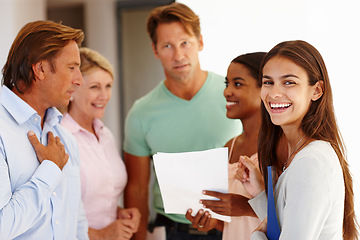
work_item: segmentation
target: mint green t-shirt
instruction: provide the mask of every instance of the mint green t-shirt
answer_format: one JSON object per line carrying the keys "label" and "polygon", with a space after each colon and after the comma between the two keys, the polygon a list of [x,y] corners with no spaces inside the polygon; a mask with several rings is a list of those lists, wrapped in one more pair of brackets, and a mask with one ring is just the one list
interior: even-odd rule
{"label": "mint green t-shirt", "polygon": [[[124,151],[135,156],[151,156],[158,152],[164,152],[169,153],[195,151],[205,150],[224,146],[227,141],[242,132],[241,121],[226,118],[226,102],[223,92],[225,86],[224,77],[208,71],[207,79],[202,87],[190,101],[179,98],[170,92],[166,87],[163,81],[149,93],[136,101],[129,112],[125,122],[125,128]],[[164,215],[177,222],[186,223],[190,223],[185,217],[185,215],[171,214],[165,214],[159,186],[156,179],[153,188],[153,205],[156,212]]]}

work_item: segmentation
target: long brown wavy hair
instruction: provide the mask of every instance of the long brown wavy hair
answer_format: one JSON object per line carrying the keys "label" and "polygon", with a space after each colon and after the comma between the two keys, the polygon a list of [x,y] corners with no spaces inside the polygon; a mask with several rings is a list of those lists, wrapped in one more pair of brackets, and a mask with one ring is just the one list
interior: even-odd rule
{"label": "long brown wavy hair", "polygon": [[[345,154],[345,148],[336,120],[334,112],[332,92],[326,67],[322,57],[318,51],[311,45],[304,41],[296,40],[298,41],[288,41],[280,43],[270,50],[263,62],[261,70],[261,78],[264,65],[272,58],[276,56],[282,56],[287,58],[295,63],[306,71],[309,79],[309,83],[312,87],[319,81],[323,81],[323,95],[316,101],[311,101],[309,109],[302,121],[300,127],[307,137],[318,140],[326,141],[330,143],[337,155],[342,168],[345,186],[344,218],[343,223],[343,238],[347,240],[358,239],[358,224],[355,217],[354,204],[353,182]],[[261,115],[262,121],[260,129],[258,144],[259,162],[260,168],[267,186],[267,166],[275,166],[279,172],[283,164],[277,159],[276,150],[283,133],[282,128],[273,124],[263,102],[261,104]]]}

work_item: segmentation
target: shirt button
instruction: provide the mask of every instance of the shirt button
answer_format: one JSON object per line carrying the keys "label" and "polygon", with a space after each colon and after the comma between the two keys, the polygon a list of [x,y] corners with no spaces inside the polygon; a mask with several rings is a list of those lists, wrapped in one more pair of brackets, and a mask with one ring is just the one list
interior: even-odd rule
{"label": "shirt button", "polygon": [[37,122],[38,120],[37,116],[36,118],[35,116],[34,121]]}
{"label": "shirt button", "polygon": [[56,192],[52,192],[52,195],[55,196],[56,196]]}
{"label": "shirt button", "polygon": [[58,225],[59,223],[58,219],[57,221],[56,219],[55,224]]}

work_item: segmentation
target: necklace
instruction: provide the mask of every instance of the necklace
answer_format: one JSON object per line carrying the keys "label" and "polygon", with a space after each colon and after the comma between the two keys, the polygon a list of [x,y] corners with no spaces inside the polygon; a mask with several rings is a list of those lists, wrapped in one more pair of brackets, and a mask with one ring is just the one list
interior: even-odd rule
{"label": "necklace", "polygon": [[[284,172],[287,166],[287,164],[289,160],[295,152],[296,151],[298,146],[303,139],[304,139],[305,135],[297,142],[297,143],[294,148],[293,150],[286,161],[285,162],[282,169],[283,171]],[[298,148],[300,149],[303,145],[304,143]]]}

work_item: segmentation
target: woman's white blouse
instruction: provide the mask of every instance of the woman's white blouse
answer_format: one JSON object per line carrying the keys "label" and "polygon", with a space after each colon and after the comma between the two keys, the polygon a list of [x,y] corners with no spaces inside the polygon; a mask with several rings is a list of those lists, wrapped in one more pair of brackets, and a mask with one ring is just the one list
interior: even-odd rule
{"label": "woman's white blouse", "polygon": [[[345,195],[343,175],[339,160],[335,152],[329,143],[324,141],[314,141],[309,144],[298,153],[296,155],[290,165],[279,178],[276,184],[274,192],[277,215],[281,231],[280,239],[293,240],[298,240],[316,239],[323,240],[342,239],[342,232],[344,208],[344,199]],[[266,211],[266,195],[263,193],[257,197],[249,201],[256,213],[263,216]],[[267,239],[264,233],[256,232],[251,236],[253,240]]]}

